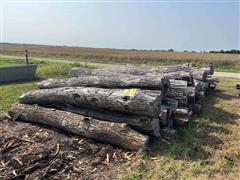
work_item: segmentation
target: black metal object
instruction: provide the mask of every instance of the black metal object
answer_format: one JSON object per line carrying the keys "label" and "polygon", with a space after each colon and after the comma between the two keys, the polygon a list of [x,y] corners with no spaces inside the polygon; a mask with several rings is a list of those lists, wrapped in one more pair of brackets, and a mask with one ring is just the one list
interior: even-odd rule
{"label": "black metal object", "polygon": [[28,52],[26,48],[25,51],[26,62],[27,66],[29,63],[28,56]]}
{"label": "black metal object", "polygon": [[5,67],[1,67],[0,70],[0,84],[4,83],[13,82],[23,81],[27,81],[35,79],[35,75],[37,67],[37,65],[35,64],[28,64],[30,65],[17,66]]}

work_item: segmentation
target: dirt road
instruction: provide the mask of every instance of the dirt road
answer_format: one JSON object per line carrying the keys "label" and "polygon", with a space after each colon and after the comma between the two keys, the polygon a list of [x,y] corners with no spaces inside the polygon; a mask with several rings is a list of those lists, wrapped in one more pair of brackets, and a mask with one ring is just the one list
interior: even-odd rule
{"label": "dirt road", "polygon": [[[43,61],[53,62],[60,63],[71,63],[75,62],[86,63],[90,65],[94,66],[98,68],[103,68],[120,66],[122,64],[113,64],[95,63],[83,61],[77,61],[65,60],[57,59],[43,58],[33,57],[32,60]],[[214,76],[217,77],[224,77],[235,78],[239,78],[240,80],[240,71],[239,73],[225,72],[214,72]],[[24,59],[24,57],[18,56],[8,55],[4,55],[0,54],[0,57],[10,58],[23,59]]]}
{"label": "dirt road", "polygon": [[235,78],[239,78],[240,80],[240,73],[236,73],[226,72],[214,72],[214,76],[217,77],[226,77]]}

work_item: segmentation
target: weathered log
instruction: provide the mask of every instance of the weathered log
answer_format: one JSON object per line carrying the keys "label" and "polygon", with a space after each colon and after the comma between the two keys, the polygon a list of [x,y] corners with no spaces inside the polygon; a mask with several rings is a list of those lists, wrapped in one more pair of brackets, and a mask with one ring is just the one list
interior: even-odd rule
{"label": "weathered log", "polygon": [[195,103],[196,99],[196,95],[195,88],[194,86],[188,86],[187,89],[187,98],[188,102]]}
{"label": "weathered log", "polygon": [[194,79],[194,84],[196,97],[197,95],[200,91],[205,89],[205,82],[204,82],[197,80]]}
{"label": "weathered log", "polygon": [[113,122],[120,123],[125,123],[132,126],[137,127],[146,131],[149,135],[156,136],[156,137],[160,136],[160,132],[159,119],[157,118],[150,117],[146,116],[126,115],[121,113],[115,112],[111,112],[104,110],[99,111],[95,110],[77,107],[72,106],[60,105],[55,105],[54,108],[78,114],[89,117],[95,118],[100,120]]}
{"label": "weathered log", "polygon": [[20,120],[34,123],[38,123],[46,125],[69,132],[75,134],[79,135],[96,140],[112,144],[118,146],[133,150],[137,150],[142,148],[146,148],[149,138],[148,136],[144,135],[133,130],[124,123],[116,123],[101,121],[96,119],[83,116],[68,112],[52,109],[35,106],[25,105],[21,104],[17,104],[13,106],[8,110],[9,115],[13,117],[16,120]]}
{"label": "weathered log", "polygon": [[[192,78],[204,81],[206,78],[208,74],[206,71],[193,68],[192,67],[185,64],[181,65],[173,66],[163,67],[165,68],[160,67],[156,68],[150,72],[160,73],[164,73],[165,75],[165,73],[180,72],[184,72],[191,73],[191,76]],[[183,78],[182,78],[181,80],[187,80]],[[192,82],[191,80],[188,81]],[[190,83],[189,84],[190,86]]]}
{"label": "weathered log", "polygon": [[198,93],[200,92],[198,91],[202,91],[206,92],[209,88],[209,83],[208,82],[204,82],[194,79],[194,84],[196,88],[195,92]]}
{"label": "weathered log", "polygon": [[187,87],[188,103],[195,103],[199,95],[200,91],[206,91],[206,83],[198,80],[194,79],[194,84],[193,86],[189,86]]}
{"label": "weathered log", "polygon": [[189,123],[190,121],[189,122],[189,117],[185,116],[183,116],[175,115],[173,121],[174,126],[186,127]]}
{"label": "weathered log", "polygon": [[217,83],[219,83],[219,79],[215,77],[207,77],[206,80],[206,82],[208,82],[212,84]]}
{"label": "weathered log", "polygon": [[111,111],[115,111],[134,114],[150,116],[151,117],[158,117],[160,113],[162,99],[161,95],[157,94],[154,97],[153,93],[151,96],[138,89],[107,89],[95,88],[73,87],[62,87],[64,88],[46,89],[31,91],[21,96],[19,99],[20,102],[26,104],[37,104],[46,106],[47,105],[52,105],[56,104],[67,105],[67,104],[80,107],[101,109],[105,109]]}
{"label": "weathered log", "polygon": [[179,108],[174,112],[173,117],[173,122],[175,126],[187,126],[189,124],[190,120],[191,117],[193,113],[189,108],[185,107],[181,107]]}
{"label": "weathered log", "polygon": [[205,71],[199,70],[192,70],[191,72],[193,76],[194,79],[202,81],[205,81],[207,77],[207,73]]}
{"label": "weathered log", "polygon": [[[158,67],[140,66],[140,67],[129,65],[125,66],[121,66],[114,68],[106,68],[98,69],[88,70],[81,68],[73,68],[69,73],[69,77],[73,77],[94,76],[119,76],[120,74],[137,75],[137,76],[142,75],[158,75],[162,74],[166,76],[167,77],[169,76],[175,79],[176,78],[180,80],[187,80],[192,83],[192,78],[197,79],[203,81],[205,80],[208,74],[207,71],[202,70],[194,68],[191,67],[186,64],[182,64],[182,65],[171,66],[163,67]],[[191,73],[192,75],[189,74]]]}
{"label": "weathered log", "polygon": [[175,99],[171,98],[166,98],[165,102],[163,103],[161,107],[168,109],[172,110],[170,111],[175,111],[177,108],[179,104],[179,101]]}
{"label": "weathered log", "polygon": [[168,73],[181,71],[191,73],[192,77],[195,79],[197,79],[203,81],[207,78],[208,73],[206,71],[194,68],[190,65],[189,66],[185,64],[181,65],[173,66],[171,66],[163,68],[159,67],[155,72],[162,73]]}
{"label": "weathered log", "polygon": [[81,68],[73,68],[69,71],[68,76],[71,77],[78,77],[91,76],[92,70],[91,69]]}
{"label": "weathered log", "polygon": [[147,89],[151,90],[152,89],[165,91],[165,88],[169,87],[170,83],[168,79],[163,76],[146,76],[148,75],[140,76],[123,75],[119,76],[112,76],[108,77],[96,76],[91,76],[74,78],[62,79],[50,79],[40,82],[38,85],[40,89],[47,89],[63,87],[91,87],[110,88],[134,88]]}
{"label": "weathered log", "polygon": [[160,122],[159,120],[161,126],[167,126],[168,122],[168,115],[169,117],[168,113],[169,115],[168,111],[170,110],[166,109],[162,109],[160,114],[159,117]]}
{"label": "weathered log", "polygon": [[167,97],[175,99],[179,101],[179,104],[186,105],[187,103],[187,82],[182,80],[172,80],[171,78],[170,83],[170,87],[167,92]]}
{"label": "weathered log", "polygon": [[125,70],[124,66],[122,66],[117,68],[97,69],[90,70],[82,68],[73,68],[69,73],[69,77],[84,77],[88,76],[107,77],[117,77],[121,76],[125,77],[131,75],[133,79],[134,78],[137,79],[136,75],[137,76],[144,77],[144,76],[155,77],[159,77],[157,78],[163,77],[171,79],[182,80],[188,81],[188,84],[193,84],[193,77],[190,72],[190,71],[187,72],[183,71],[176,71],[172,70],[168,72],[162,71],[160,71],[156,68],[152,68],[151,70],[141,69],[136,68],[138,67],[133,67],[133,69],[132,69],[128,67]]}
{"label": "weathered log", "polygon": [[213,75],[214,73],[214,68],[212,64],[211,65],[207,67],[203,67],[199,69],[203,71],[204,71],[209,75]]}
{"label": "weathered log", "polygon": [[110,76],[122,74],[137,75],[155,74],[171,72],[181,71],[182,67],[183,66],[185,67],[186,65],[181,65],[166,67],[152,67],[144,65],[138,66],[136,66],[130,65],[129,64],[125,66],[120,66],[112,68],[90,69],[78,68],[73,68],[69,73],[69,77],[76,77],[91,76],[89,75],[96,76]]}
{"label": "weathered log", "polygon": [[174,113],[174,115],[183,115],[184,116],[191,117],[193,112],[192,112],[190,108],[186,107],[179,107]]}
{"label": "weathered log", "polygon": [[209,83],[209,88],[214,89],[216,88],[217,84],[218,82],[219,84],[219,79],[214,77],[207,77],[205,82]]}
{"label": "weathered log", "polygon": [[152,74],[150,75],[154,76],[158,76],[160,75],[165,77],[166,78],[174,80],[180,80],[187,81],[188,86],[189,85],[193,85],[194,83],[193,79],[194,79],[192,74],[190,72],[180,71],[172,71],[174,72],[169,72],[163,73],[165,72]]}

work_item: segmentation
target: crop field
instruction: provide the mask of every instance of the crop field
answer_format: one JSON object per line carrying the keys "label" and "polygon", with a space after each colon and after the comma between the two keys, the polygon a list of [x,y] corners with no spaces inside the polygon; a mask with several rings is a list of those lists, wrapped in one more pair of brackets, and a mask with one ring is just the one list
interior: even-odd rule
{"label": "crop field", "polygon": [[238,54],[205,53],[181,52],[154,51],[134,50],[106,49],[100,48],[66,47],[68,46],[56,46],[38,45],[16,44],[12,44],[4,43],[0,45],[1,54],[10,55],[19,55],[23,56],[24,49],[28,49],[32,57],[52,58],[56,58],[61,60],[70,60],[88,62],[106,63],[135,64],[162,65],[169,65],[181,63],[186,62],[192,62],[194,66],[204,66],[213,63],[216,69],[222,71],[226,71],[239,72],[240,68],[240,60]]}

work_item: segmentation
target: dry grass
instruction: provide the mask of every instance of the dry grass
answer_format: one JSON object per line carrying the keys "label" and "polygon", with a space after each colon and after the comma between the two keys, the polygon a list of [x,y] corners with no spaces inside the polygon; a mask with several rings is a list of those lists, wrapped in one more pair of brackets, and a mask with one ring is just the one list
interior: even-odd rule
{"label": "dry grass", "polygon": [[38,54],[43,56],[46,55],[58,56],[76,58],[86,58],[84,59],[93,58],[108,58],[112,59],[117,58],[122,59],[137,60],[135,59],[144,60],[152,60],[152,61],[156,60],[177,61],[183,62],[184,61],[200,61],[209,63],[210,62],[225,62],[240,65],[240,60],[239,55],[235,54],[226,54],[204,53],[180,52],[168,52],[158,51],[122,50],[114,49],[92,48],[75,47],[59,46],[33,45],[19,44],[6,44],[2,43],[0,46],[0,50],[3,52],[20,52],[22,53],[24,49],[28,49],[31,54]]}

